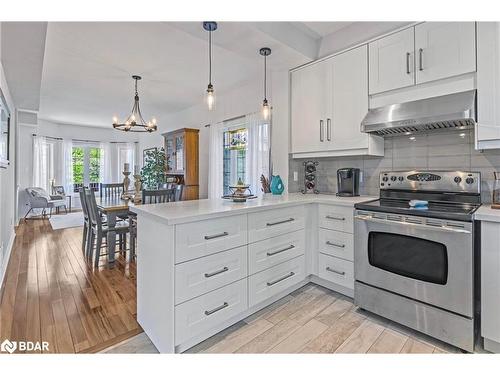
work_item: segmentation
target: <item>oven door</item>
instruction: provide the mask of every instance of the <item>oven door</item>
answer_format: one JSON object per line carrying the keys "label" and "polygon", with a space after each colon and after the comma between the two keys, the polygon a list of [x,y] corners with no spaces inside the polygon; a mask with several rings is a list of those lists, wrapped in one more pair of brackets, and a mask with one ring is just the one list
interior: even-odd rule
{"label": "oven door", "polygon": [[405,216],[363,211],[357,211],[355,217],[355,259],[355,280],[469,317],[473,317],[473,248],[472,223],[441,220],[412,216]]}

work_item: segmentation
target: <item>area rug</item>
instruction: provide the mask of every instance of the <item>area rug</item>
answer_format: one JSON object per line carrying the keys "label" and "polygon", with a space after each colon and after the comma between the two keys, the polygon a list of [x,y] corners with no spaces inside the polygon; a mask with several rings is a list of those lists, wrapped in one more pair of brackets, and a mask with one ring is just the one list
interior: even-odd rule
{"label": "area rug", "polygon": [[49,220],[53,230],[63,229],[68,228],[83,226],[84,220],[82,211],[78,212],[73,212],[73,213],[53,215]]}

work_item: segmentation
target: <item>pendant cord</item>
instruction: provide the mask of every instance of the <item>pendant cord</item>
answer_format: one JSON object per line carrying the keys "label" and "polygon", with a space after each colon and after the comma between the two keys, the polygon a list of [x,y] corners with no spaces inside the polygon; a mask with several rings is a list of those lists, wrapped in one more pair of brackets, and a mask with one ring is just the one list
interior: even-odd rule
{"label": "pendant cord", "polygon": [[267,89],[266,91],[267,85],[267,56],[264,56],[264,100],[267,100]]}
{"label": "pendant cord", "polygon": [[212,61],[212,40],[211,35],[212,37],[212,31],[209,31],[209,85],[211,85],[211,79]]}

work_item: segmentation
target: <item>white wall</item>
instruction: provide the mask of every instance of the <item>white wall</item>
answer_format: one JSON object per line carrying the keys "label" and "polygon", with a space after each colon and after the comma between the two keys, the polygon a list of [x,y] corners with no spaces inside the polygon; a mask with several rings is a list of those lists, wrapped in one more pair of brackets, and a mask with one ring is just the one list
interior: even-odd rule
{"label": "white wall", "polygon": [[39,119],[36,125],[19,124],[18,146],[19,148],[18,162],[19,168],[19,191],[18,218],[22,218],[28,209],[24,189],[33,185],[33,135],[56,137],[67,139],[73,139],[106,142],[135,142],[139,140],[138,135],[133,133],[127,133],[113,129],[110,124],[110,128],[106,128],[91,126],[85,126],[66,124],[61,124]]}
{"label": "white wall", "polygon": [[[139,147],[141,151],[146,148],[158,146],[163,146],[163,140],[162,133],[181,128],[200,128],[200,173],[199,177],[200,189],[200,198],[206,198],[208,194],[208,171],[209,129],[205,125],[217,122],[261,110],[262,98],[262,77],[257,77],[248,83],[216,97],[216,109],[212,112],[208,112],[202,97],[199,104],[182,111],[172,114],[159,125],[159,132],[141,135]],[[288,71],[281,72],[271,72],[268,86],[268,98],[273,108],[272,137],[272,150],[274,174],[280,174],[283,180],[287,182],[288,170]]]}
{"label": "white wall", "polygon": [[[0,284],[3,280],[3,278],[8,261],[12,244],[14,239],[15,207],[15,179],[16,151],[15,146],[16,142],[16,123],[15,108],[7,84],[2,64],[1,47],[0,45],[0,88],[1,88],[11,113],[10,144],[10,165],[5,169],[0,169]],[[1,40],[1,22],[0,24],[0,42]]]}

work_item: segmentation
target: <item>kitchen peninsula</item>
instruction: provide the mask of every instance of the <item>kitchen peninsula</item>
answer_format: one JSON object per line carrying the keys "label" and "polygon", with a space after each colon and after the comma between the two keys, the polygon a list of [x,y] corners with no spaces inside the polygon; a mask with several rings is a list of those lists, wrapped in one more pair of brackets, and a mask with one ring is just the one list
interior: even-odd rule
{"label": "kitchen peninsula", "polygon": [[353,269],[353,207],[355,203],[371,200],[377,197],[337,197],[333,195],[315,195],[290,194],[282,196],[273,196],[237,203],[220,200],[199,200],[133,207],[138,216],[138,245],[139,251],[137,265],[137,320],[158,349],[162,353],[182,352],[227,327],[281,298],[310,281],[352,297],[354,284]]}

